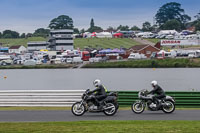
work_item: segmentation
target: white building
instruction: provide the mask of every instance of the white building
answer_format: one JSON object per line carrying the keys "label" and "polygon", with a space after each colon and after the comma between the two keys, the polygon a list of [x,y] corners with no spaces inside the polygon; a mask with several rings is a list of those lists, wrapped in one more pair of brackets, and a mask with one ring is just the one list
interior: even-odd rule
{"label": "white building", "polygon": [[49,40],[48,42],[44,41],[30,42],[26,43],[28,44],[28,51],[38,51],[42,49],[46,49],[54,51],[67,50],[73,50],[74,46],[73,48],[73,30],[67,29],[61,29],[57,30],[52,30],[50,31]]}
{"label": "white building", "polygon": [[9,53],[13,53],[20,54],[25,53],[27,50],[24,46],[18,45],[14,46],[11,46],[9,49]]}
{"label": "white building", "polygon": [[47,49],[49,44],[49,42],[43,41],[39,41],[37,42],[30,42],[26,43],[28,44],[28,51],[38,51],[42,49]]}
{"label": "white building", "polygon": [[50,48],[53,50],[59,51],[60,50],[72,50],[74,49],[73,44],[73,30],[67,29],[61,29],[59,30],[51,30],[50,33],[50,38],[49,40],[50,44]]}

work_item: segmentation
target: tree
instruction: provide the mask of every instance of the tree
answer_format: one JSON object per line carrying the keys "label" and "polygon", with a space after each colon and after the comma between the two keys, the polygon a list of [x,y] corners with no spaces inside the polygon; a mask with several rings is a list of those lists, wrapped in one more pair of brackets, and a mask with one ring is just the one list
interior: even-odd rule
{"label": "tree", "polygon": [[2,37],[2,33],[0,31],[0,39]]}
{"label": "tree", "polygon": [[193,16],[199,21],[200,21],[200,10],[198,14],[197,12],[197,15]]}
{"label": "tree", "polygon": [[92,17],[90,24],[90,28],[94,27],[95,26],[94,21],[94,19]]}
{"label": "tree", "polygon": [[184,25],[187,22],[191,20],[191,16],[190,18],[187,14],[186,16],[184,9],[181,8],[181,4],[175,2],[172,2],[164,4],[161,8],[160,6],[160,8],[157,12],[155,16],[155,18],[158,25],[159,23],[159,27],[160,26],[166,23],[167,21],[175,19],[180,22],[180,23]]}
{"label": "tree", "polygon": [[85,29],[84,28],[80,30],[80,33],[85,33]]}
{"label": "tree", "polygon": [[26,38],[31,37],[34,35],[31,33],[27,33],[26,36]]}
{"label": "tree", "polygon": [[24,34],[23,32],[20,37],[21,38],[25,38],[26,36],[25,32]]}
{"label": "tree", "polygon": [[124,31],[129,31],[129,26],[125,25],[127,26],[123,26],[121,25],[117,27],[117,30]]}
{"label": "tree", "polygon": [[195,29],[196,31],[200,31],[200,21],[198,21],[195,25]]}
{"label": "tree", "polygon": [[74,25],[73,27],[73,22],[72,18],[69,18],[71,17],[64,15],[60,15],[62,16],[57,16],[59,17],[55,18],[52,20],[51,21],[49,25],[49,28],[52,29],[73,29]]}
{"label": "tree", "polygon": [[140,28],[136,26],[132,26],[134,27],[131,27],[131,30],[135,31],[139,31],[140,29]]}
{"label": "tree", "polygon": [[7,30],[3,31],[3,35],[2,33],[3,38],[19,38],[19,33],[15,31]]}
{"label": "tree", "polygon": [[79,34],[79,32],[78,28],[74,28],[74,34]]}
{"label": "tree", "polygon": [[152,30],[150,22],[147,21],[143,23],[142,28],[143,31],[151,31]]}
{"label": "tree", "polygon": [[181,29],[181,23],[175,19],[171,20],[170,20],[166,22],[166,23],[161,26],[161,29],[166,30],[175,30],[180,31]]}
{"label": "tree", "polygon": [[40,28],[36,30],[35,31],[33,34],[33,36],[46,37],[50,34],[50,30],[48,29]]}
{"label": "tree", "polygon": [[96,26],[95,27],[94,20],[92,17],[90,24],[90,27],[87,31],[91,33],[94,32],[99,32],[104,30],[100,27]]}
{"label": "tree", "polygon": [[92,27],[90,27],[87,31],[91,33],[94,32],[100,32],[104,30],[100,27],[96,26]]}

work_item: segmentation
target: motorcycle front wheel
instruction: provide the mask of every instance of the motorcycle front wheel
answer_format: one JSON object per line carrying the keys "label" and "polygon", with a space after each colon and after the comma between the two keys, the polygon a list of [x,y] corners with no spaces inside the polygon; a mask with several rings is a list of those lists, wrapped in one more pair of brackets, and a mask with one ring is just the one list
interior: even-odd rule
{"label": "motorcycle front wheel", "polygon": [[174,112],[175,108],[175,106],[174,102],[173,102],[170,100],[166,100],[165,103],[167,105],[163,105],[162,110],[164,110],[162,111],[166,113],[170,113]]}
{"label": "motorcycle front wheel", "polygon": [[134,113],[139,114],[143,112],[145,108],[145,105],[141,102],[136,102],[132,104],[131,108]]}
{"label": "motorcycle front wheel", "polygon": [[71,108],[72,113],[76,116],[82,116],[85,112],[85,106],[82,104],[81,106],[81,102],[77,102],[73,104]]}
{"label": "motorcycle front wheel", "polygon": [[106,109],[102,112],[106,115],[109,116],[113,116],[117,111],[117,110],[116,106],[112,103],[106,103],[105,108]]}

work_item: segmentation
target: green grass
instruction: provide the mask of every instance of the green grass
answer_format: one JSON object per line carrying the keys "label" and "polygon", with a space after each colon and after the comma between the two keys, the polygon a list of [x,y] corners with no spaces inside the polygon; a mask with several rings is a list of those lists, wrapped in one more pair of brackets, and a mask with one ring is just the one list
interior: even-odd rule
{"label": "green grass", "polygon": [[147,40],[156,44],[157,42],[161,41],[161,39],[157,39],[153,38],[154,39],[144,39]]}
{"label": "green grass", "polygon": [[79,48],[78,47],[82,49],[85,48],[89,47],[96,48],[120,48],[121,46],[125,48],[129,48],[133,46],[134,45],[140,44],[139,43],[131,39],[125,38],[83,38],[81,39],[74,39],[74,44],[75,48]]}
{"label": "green grass", "polygon": [[87,64],[82,67],[84,68],[177,68],[194,67],[200,67],[200,59],[189,59],[183,58],[181,59],[172,59],[154,60],[136,60],[128,61],[110,62],[99,63]]}
{"label": "green grass", "polygon": [[[95,48],[120,48],[121,46],[125,48],[129,48],[133,46],[134,45],[139,44],[139,43],[131,39],[125,38],[101,38],[103,39],[97,38],[76,38],[78,39],[74,39],[74,47],[82,49],[90,47]],[[26,39],[18,38],[20,39],[0,39],[0,43],[3,43],[3,46],[8,47],[15,45],[22,45],[27,47],[27,42],[32,41],[47,41],[47,39],[40,37],[30,37]]]}
{"label": "green grass", "polygon": [[0,43],[4,43],[3,44],[4,47],[8,47],[16,45],[22,45],[27,47],[27,42],[32,41],[46,41],[46,39],[42,37],[28,37],[30,38],[26,38],[12,39],[0,39]]}
{"label": "green grass", "polygon": [[[14,122],[10,123],[6,122],[4,123],[0,123],[0,132],[5,133],[68,133],[72,133],[70,132],[77,133],[88,133],[92,132],[99,133],[130,133],[196,133],[200,131],[200,121],[81,121],[77,122],[25,122]],[[131,116],[129,117],[133,117],[135,116]]]}

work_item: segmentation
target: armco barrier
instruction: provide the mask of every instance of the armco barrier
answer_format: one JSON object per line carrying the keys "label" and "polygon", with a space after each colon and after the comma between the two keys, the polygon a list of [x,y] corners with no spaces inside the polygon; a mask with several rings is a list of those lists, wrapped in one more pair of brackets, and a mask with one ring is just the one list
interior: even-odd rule
{"label": "armco barrier", "polygon": [[[167,95],[171,96],[175,99],[176,103],[176,106],[179,107],[200,107],[200,92],[166,92]],[[120,105],[125,106],[130,106],[131,104],[137,100],[138,100],[138,92],[134,91],[135,92],[131,91],[120,91],[118,94],[118,101]]]}
{"label": "armco barrier", "polygon": [[61,107],[70,106],[75,102],[78,101],[80,101],[81,97],[82,93],[83,95],[84,90],[2,90],[4,91],[0,91],[0,106],[41,106],[58,107],[63,106]]}
{"label": "armco barrier", "polygon": [[[1,90],[0,93],[0,106],[41,106],[58,107],[71,106],[74,102],[79,101],[80,101],[81,97],[82,93],[83,95],[84,90]],[[200,92],[166,92],[168,96],[169,95],[175,98],[176,104],[176,106],[181,107],[200,107]],[[120,106],[129,106],[138,99],[138,92],[134,91],[119,91],[118,94],[118,101]]]}

